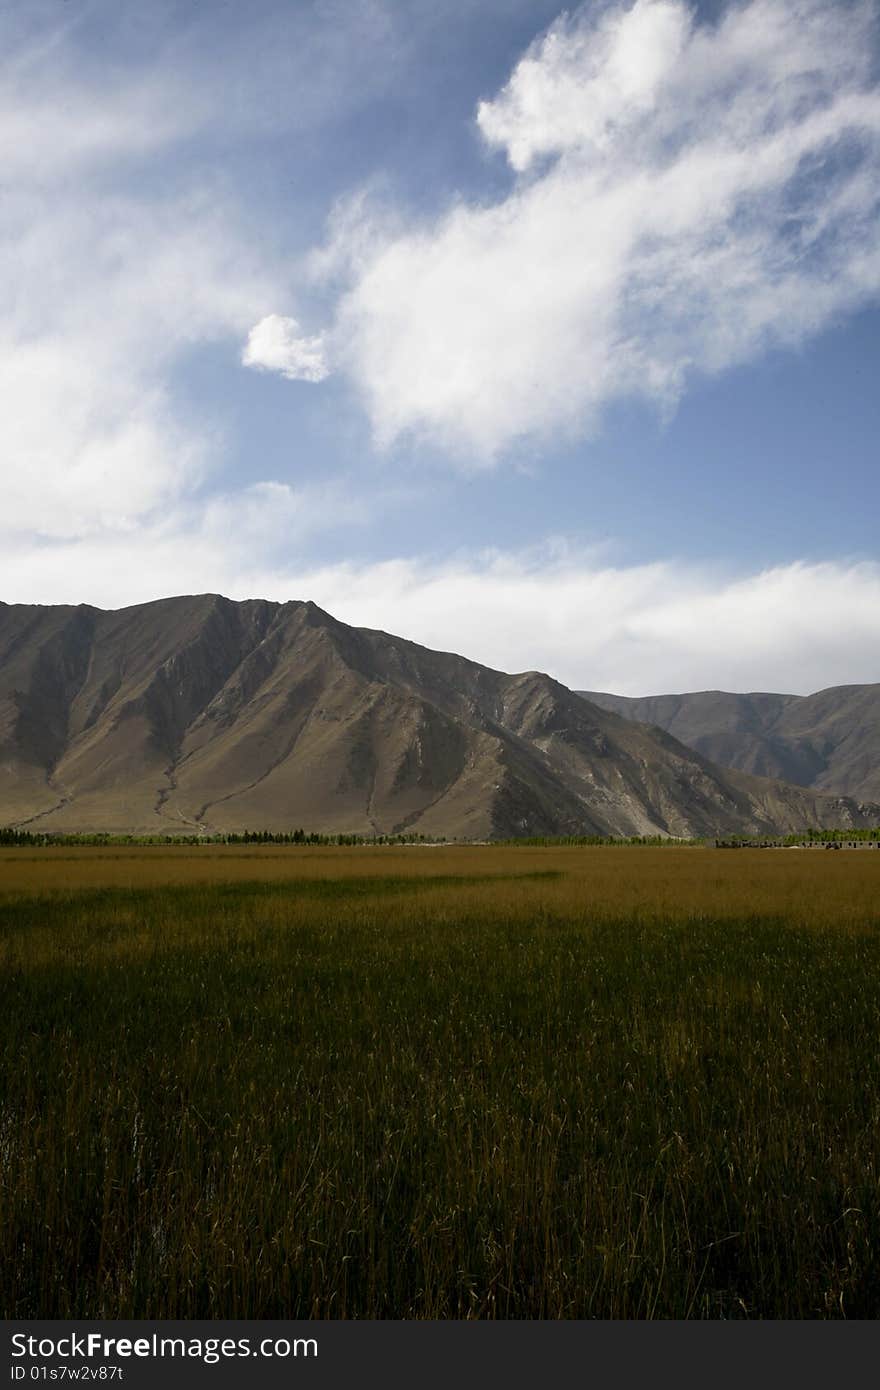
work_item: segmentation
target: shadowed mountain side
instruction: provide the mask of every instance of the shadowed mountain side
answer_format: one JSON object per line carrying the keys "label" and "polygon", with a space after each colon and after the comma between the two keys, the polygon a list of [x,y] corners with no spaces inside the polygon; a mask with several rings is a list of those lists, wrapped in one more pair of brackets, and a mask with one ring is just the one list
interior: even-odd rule
{"label": "shadowed mountain side", "polygon": [[579,692],[586,700],[630,719],[659,726],[720,765],[763,776],[777,778],[827,794],[850,796],[864,800],[880,800],[880,684],[833,687],[806,697],[762,693],[738,694],[716,691],[634,698],[594,692]]}
{"label": "shadowed mountain side", "polygon": [[313,828],[364,833],[411,832],[469,838],[568,833],[651,834],[765,833],[814,826],[859,825],[880,821],[880,808],[722,770],[660,729],[649,729],[592,704],[541,673],[510,675],[379,632],[348,627],[310,603],[232,602],[213,594],[160,601],[118,611],[0,605],[0,822],[58,831],[139,831]]}

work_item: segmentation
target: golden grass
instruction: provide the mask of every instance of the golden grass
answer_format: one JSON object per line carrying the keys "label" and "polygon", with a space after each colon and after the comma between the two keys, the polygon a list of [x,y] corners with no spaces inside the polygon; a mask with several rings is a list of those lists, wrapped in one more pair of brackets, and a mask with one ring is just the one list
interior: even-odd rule
{"label": "golden grass", "polygon": [[22,1317],[869,1317],[880,1309],[880,853],[479,847],[319,849],[245,848],[3,851],[0,862],[0,1314]]}
{"label": "golden grass", "polygon": [[29,849],[0,851],[0,895],[62,894],[98,888],[142,889],[203,884],[278,883],[294,890],[298,881],[367,879],[462,880],[462,888],[473,896],[473,879],[499,879],[484,890],[485,901],[507,911],[521,903],[525,911],[542,906],[554,911],[590,909],[601,913],[772,914],[803,921],[880,921],[880,852],[673,848],[560,848],[471,846],[318,848],[304,847],[162,847]]}

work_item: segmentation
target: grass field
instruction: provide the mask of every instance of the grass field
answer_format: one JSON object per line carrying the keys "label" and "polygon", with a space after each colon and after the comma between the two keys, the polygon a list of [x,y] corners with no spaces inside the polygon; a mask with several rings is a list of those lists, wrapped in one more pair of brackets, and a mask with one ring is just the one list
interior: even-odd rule
{"label": "grass field", "polygon": [[7,1317],[875,1317],[880,1311],[880,854],[684,849],[377,848],[316,850],[246,849],[13,850],[0,852],[0,1312]]}

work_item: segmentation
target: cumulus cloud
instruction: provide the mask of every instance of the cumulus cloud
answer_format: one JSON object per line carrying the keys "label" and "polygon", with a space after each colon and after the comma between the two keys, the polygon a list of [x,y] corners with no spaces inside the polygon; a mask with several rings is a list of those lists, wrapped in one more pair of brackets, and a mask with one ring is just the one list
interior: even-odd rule
{"label": "cumulus cloud", "polygon": [[250,331],[241,359],[242,365],[280,374],[288,380],[301,380],[314,383],[322,381],[329,373],[322,336],[301,336],[297,321],[293,318],[270,314],[259,321]]}
{"label": "cumulus cloud", "polygon": [[522,172],[539,156],[590,147],[603,151],[619,140],[626,130],[640,125],[647,113],[656,113],[663,87],[680,72],[682,56],[691,37],[692,12],[677,0],[640,0],[627,10],[618,6],[589,21],[584,10],[574,22],[566,17],[557,22],[518,64],[505,88],[494,101],[480,102],[476,120],[486,141],[504,150],[513,169]]}
{"label": "cumulus cloud", "polygon": [[410,433],[476,459],[490,460],[522,438],[594,429],[604,405],[618,397],[639,396],[671,410],[694,372],[719,372],[776,346],[799,343],[880,291],[880,250],[875,233],[880,202],[880,96],[871,68],[876,16],[873,4],[808,0],[757,0],[729,7],[715,25],[701,22],[685,0],[636,0],[636,4],[586,5],[558,22],[529,49],[497,96],[480,104],[475,121],[486,144],[504,154],[515,177],[509,195],[492,202],[461,202],[437,221],[384,235],[366,214],[339,220],[323,259],[336,270],[350,254],[349,284],[337,308],[333,354],[359,385],[380,445]]}

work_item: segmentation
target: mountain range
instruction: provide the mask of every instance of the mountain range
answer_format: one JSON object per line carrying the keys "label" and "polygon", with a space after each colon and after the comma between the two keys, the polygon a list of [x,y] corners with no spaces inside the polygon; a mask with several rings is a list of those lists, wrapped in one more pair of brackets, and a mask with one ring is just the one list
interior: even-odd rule
{"label": "mountain range", "polygon": [[632,720],[658,726],[720,765],[783,780],[824,793],[847,795],[863,800],[880,800],[880,684],[836,686],[808,696],[764,693],[738,694],[719,691],[631,698],[596,692],[581,692],[587,700]]}
{"label": "mountain range", "polygon": [[472,839],[547,834],[761,834],[817,826],[858,826],[880,823],[880,805],[854,796],[833,796],[719,766],[663,729],[639,724],[535,671],[511,675],[380,632],[346,626],[310,602],[231,601],[213,594],[162,600],[114,611],[85,606],[0,605],[0,823],[49,831],[167,832],[305,828],[370,834],[403,832]]}

